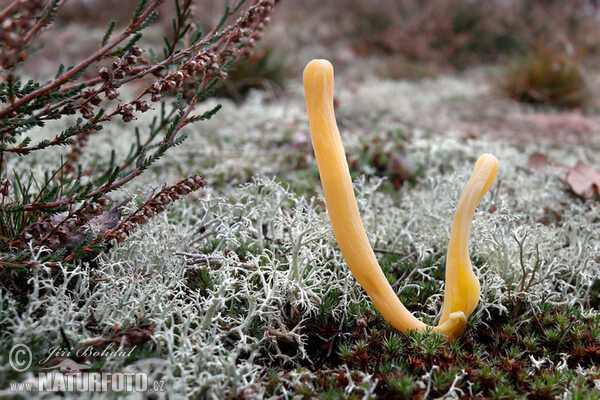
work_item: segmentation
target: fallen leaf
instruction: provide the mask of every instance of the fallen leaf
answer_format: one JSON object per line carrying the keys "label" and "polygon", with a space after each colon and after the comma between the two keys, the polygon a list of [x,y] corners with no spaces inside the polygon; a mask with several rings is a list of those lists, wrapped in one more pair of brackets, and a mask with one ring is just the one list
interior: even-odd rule
{"label": "fallen leaf", "polygon": [[127,200],[95,217],[82,226],[74,230],[70,230],[65,226],[60,226],[70,213],[64,212],[52,216],[51,223],[54,226],[59,226],[58,235],[52,238],[48,246],[54,250],[61,248],[72,251],[83,242],[91,231],[97,234],[103,234],[117,225],[121,217],[121,212],[122,208],[130,199]]}
{"label": "fallen leaf", "polygon": [[599,194],[600,182],[600,172],[588,166],[579,160],[575,167],[571,168],[567,176],[567,181],[572,191],[583,199],[589,199],[594,198]]}
{"label": "fallen leaf", "polygon": [[551,165],[549,161],[546,156],[540,153],[534,153],[529,156],[528,165],[529,167],[532,171],[541,172]]}

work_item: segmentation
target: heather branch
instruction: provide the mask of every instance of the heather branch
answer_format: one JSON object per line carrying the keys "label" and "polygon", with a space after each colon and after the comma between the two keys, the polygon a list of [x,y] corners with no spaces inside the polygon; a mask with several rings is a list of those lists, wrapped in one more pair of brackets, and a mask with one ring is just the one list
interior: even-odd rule
{"label": "heather branch", "polygon": [[[217,51],[220,56],[227,52],[240,56],[238,48],[233,46],[244,46],[253,47],[254,41],[260,37],[254,31],[260,32],[264,24],[261,20],[261,12],[265,23],[269,21],[269,16],[264,16],[265,10],[273,6],[276,1],[268,0],[260,0],[255,2],[236,23],[219,32],[214,28],[201,40],[194,43],[186,48],[172,54],[160,62],[149,66],[140,66],[132,69],[129,75],[121,79],[112,79],[108,81],[99,89],[95,90],[95,95],[105,89],[109,82],[112,87],[117,88],[129,82],[140,79],[151,73],[158,74],[168,66],[174,64],[200,52],[203,48],[217,39],[221,39],[212,46],[212,51]],[[80,93],[62,100],[58,103],[48,106],[33,116],[34,119],[41,120],[52,118],[52,112],[75,101],[81,97]],[[106,53],[126,37],[122,36],[116,39],[100,51]],[[53,82],[22,98],[13,104],[14,109],[18,103],[22,103],[28,98],[36,93],[41,92]],[[113,112],[104,116],[99,122],[104,122],[122,110],[124,106],[120,106]],[[206,61],[212,63],[223,60],[211,59],[214,53],[205,51],[204,56],[208,57]],[[152,89],[147,87],[132,103],[148,93]],[[139,21],[143,21],[152,11],[148,9]],[[95,78],[85,84],[95,84],[101,80]],[[0,112],[0,118],[9,112],[8,108]],[[6,133],[10,127],[0,128],[0,133]],[[77,107],[85,107],[86,101]],[[91,60],[96,56],[92,56],[87,59]],[[252,26],[256,29],[248,29]]]}
{"label": "heather branch", "polygon": [[[31,116],[31,119],[40,121],[50,119],[52,119],[52,112],[75,101],[80,99],[82,96],[81,92],[62,100],[60,102],[53,104],[47,106],[35,114]],[[87,87],[93,86],[104,81],[101,77],[95,77],[80,83],[75,83],[61,87],[58,92],[64,93],[82,86]],[[0,133],[5,133],[11,130],[10,126],[0,129]],[[142,70],[145,67],[133,67],[132,71]],[[102,122],[107,119],[103,119],[102,121],[98,120],[98,122]],[[87,104],[87,101],[81,104],[83,105]]]}
{"label": "heather branch", "polygon": [[186,0],[182,9],[177,0],[175,3],[177,10],[177,17],[173,39],[169,46],[167,56],[172,55],[175,51],[176,46],[178,41],[188,28],[189,26],[185,28],[186,20],[189,16],[191,12],[192,0]]}
{"label": "heather branch", "polygon": [[[73,89],[82,84],[86,87],[90,87],[103,82],[105,80],[100,77],[95,77],[80,83],[75,83],[68,85],[62,87],[59,91],[62,92],[66,92]],[[138,66],[132,68],[132,73],[136,73],[146,68],[146,66]],[[67,99],[67,101],[77,99],[74,97]],[[65,104],[62,104],[57,106],[59,107]],[[76,94],[77,98],[81,95],[77,95]],[[48,109],[49,112],[53,109]]]}
{"label": "heather branch", "polygon": [[135,159],[142,154],[142,153],[153,140],[156,136],[156,134],[166,128],[171,118],[176,112],[176,108],[173,108],[165,118],[161,122],[158,126],[154,127],[154,126],[151,127],[151,131],[146,139],[143,144],[140,144],[139,148],[124,161],[120,166],[120,170],[123,170],[130,166]]}
{"label": "heather branch", "polygon": [[116,238],[120,241],[124,239],[137,225],[144,223],[152,216],[163,211],[167,205],[192,192],[206,185],[204,178],[198,175],[195,175],[190,177],[181,179],[174,185],[164,188],[141,205],[132,213],[115,227],[104,235],[107,239]]}
{"label": "heather branch", "polygon": [[[172,117],[176,113],[176,108],[173,108],[161,121],[158,125],[152,124],[151,123],[150,132],[144,142],[139,144],[137,149],[129,154],[124,162],[119,166],[119,170],[122,171],[129,167],[135,159],[139,157],[155,138],[157,134],[167,127]],[[67,155],[67,159],[71,162],[65,166],[66,171],[71,171],[75,168],[71,164],[76,161],[79,156],[76,152],[81,151],[82,145],[78,145],[77,149],[74,149],[71,153]],[[92,175],[97,169],[89,169],[83,171],[74,178],[72,179],[79,179],[85,176]],[[76,141],[87,141],[88,134],[84,133],[82,137],[78,136]]]}
{"label": "heather branch", "polygon": [[162,70],[168,66],[184,59],[199,51],[207,45],[211,43],[216,39],[220,39],[223,41],[214,45],[213,48],[222,48],[232,40],[228,35],[236,29],[239,29],[238,23],[250,19],[250,17],[262,3],[271,4],[272,1],[258,1],[258,2],[247,10],[244,16],[240,17],[237,24],[231,25],[219,32],[215,29],[211,30],[203,39],[180,51],[170,55],[162,61],[156,64],[142,70],[136,74],[129,76],[118,82],[121,85],[139,79],[149,74]]}
{"label": "heather branch", "polygon": [[22,143],[14,147],[3,149],[1,144],[0,147],[0,151],[15,153],[21,155],[25,155],[33,151],[44,149],[51,146],[55,146],[67,144],[71,137],[82,134],[85,134],[91,131],[95,131],[101,129],[101,126],[96,123],[100,120],[96,119],[89,123],[82,125],[77,125],[66,130],[49,141],[43,141],[33,146],[25,147]]}
{"label": "heather branch", "polygon": [[18,263],[7,261],[0,259],[0,267],[26,267],[32,269],[33,269],[39,266],[35,261],[19,261]]}
{"label": "heather branch", "polygon": [[162,4],[165,0],[153,0],[145,9],[140,18],[136,21],[132,21],[125,31],[106,45],[78,64],[73,68],[67,71],[50,83],[13,102],[11,105],[0,111],[0,118],[5,117],[20,107],[60,86],[82,71],[95,61],[97,61],[105,56],[120,43],[127,39],[131,34],[135,33],[136,29],[145,21],[156,8]]}
{"label": "heather branch", "polygon": [[[201,177],[191,177],[165,189],[140,207],[120,224],[101,230],[95,237],[88,228],[98,218],[110,217],[116,225],[121,216],[106,210],[104,195],[124,185],[140,175],[167,151],[185,140],[186,134],[180,134],[183,127],[191,123],[210,118],[220,106],[196,116],[191,115],[198,102],[209,95],[215,83],[227,77],[226,69],[236,60],[249,52],[260,38],[276,0],[256,0],[234,24],[222,30],[219,25],[236,12],[243,0],[237,2],[233,10],[227,6],[219,24],[204,36],[188,22],[191,12],[191,1],[183,0],[175,21],[173,43],[167,40],[166,57],[159,62],[142,59],[143,50],[134,45],[143,30],[153,19],[164,0],[140,1],[134,17],[125,31],[111,39],[109,34],[105,34],[99,49],[67,72],[61,67],[53,80],[43,86],[30,80],[26,85],[12,75],[2,86],[2,100],[9,103],[0,112],[2,123],[1,133],[9,133],[0,148],[0,161],[4,153],[22,155],[52,146],[72,143],[72,151],[67,156],[67,162],[52,173],[35,195],[29,196],[30,186],[22,185],[16,177],[20,193],[15,200],[4,204],[5,190],[0,211],[3,222],[18,219],[18,223],[8,222],[3,245],[21,252],[0,261],[3,266],[21,265],[34,266],[40,263],[50,266],[72,261],[98,250],[110,239],[122,240],[133,228],[164,209],[166,205],[205,184]],[[151,109],[150,101],[162,104],[161,119],[152,123],[147,138],[141,140],[136,129],[137,140],[124,161],[116,164],[113,153],[109,162],[83,172],[74,168],[90,134],[102,128],[102,124],[119,115],[128,123],[137,112],[143,113]],[[81,119],[51,139],[32,144],[27,136],[18,144],[14,137],[48,119],[57,119],[79,111],[86,122]],[[112,110],[99,109],[103,96],[110,101],[120,97],[119,88],[127,83],[144,78],[151,73],[157,77],[131,99],[119,102]],[[98,76],[80,80],[83,71],[91,64],[108,57],[117,57],[110,66],[99,67]],[[163,95],[177,93],[177,107],[166,113]],[[50,248],[49,254],[31,264],[32,249]],[[67,0],[53,0],[50,13]],[[154,147],[159,132],[166,132]],[[27,27],[32,27],[35,21],[31,15]],[[30,32],[29,42],[37,35]],[[79,181],[84,176],[88,177],[86,183]],[[36,21],[47,20],[45,14]],[[74,212],[73,205],[79,205]]]}
{"label": "heather branch", "polygon": [[[197,175],[186,178],[180,179],[176,184],[165,188],[142,204],[131,214],[113,228],[108,230],[93,238],[79,250],[79,253],[89,253],[94,251],[101,241],[115,239],[120,242],[139,225],[148,221],[152,216],[165,210],[166,206],[184,196],[205,186],[206,182],[203,177]],[[70,262],[75,259],[77,255],[77,251],[73,251],[61,260],[61,262]],[[48,263],[53,266],[56,262]]]}
{"label": "heather branch", "polygon": [[12,10],[19,2],[19,0],[15,0],[14,2],[10,4],[6,7],[0,12],[0,20],[2,20],[8,16],[8,15]]}
{"label": "heather branch", "polygon": [[95,202],[84,202],[79,209],[75,211],[70,211],[62,214],[53,215],[33,223],[24,228],[22,232],[14,239],[8,243],[8,247],[25,248],[27,242],[33,239],[40,245],[47,245],[52,248],[56,248],[59,244],[57,236],[65,236],[75,231],[101,213],[108,203],[107,199],[101,197]]}
{"label": "heather branch", "polygon": [[[84,196],[85,199],[92,198],[99,195],[103,195],[114,190],[130,181],[141,174],[149,166],[151,162],[156,160],[174,141],[177,133],[181,128],[187,124],[187,118],[193,109],[198,97],[194,97],[187,108],[182,114],[178,123],[165,138],[154,153],[149,157],[148,161],[138,166],[127,175],[119,180],[108,182],[99,188],[90,192]],[[83,199],[70,196],[58,200],[53,202],[45,203],[38,203],[34,202],[26,205],[22,208],[26,211],[45,210],[54,209],[76,203]]]}

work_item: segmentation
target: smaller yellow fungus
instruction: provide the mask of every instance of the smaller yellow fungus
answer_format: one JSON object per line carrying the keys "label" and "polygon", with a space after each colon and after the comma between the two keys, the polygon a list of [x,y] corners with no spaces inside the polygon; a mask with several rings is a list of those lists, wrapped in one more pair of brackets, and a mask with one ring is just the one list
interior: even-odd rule
{"label": "smaller yellow fungus", "polygon": [[468,253],[468,238],[475,209],[483,196],[493,184],[498,168],[498,162],[494,156],[487,154],[480,157],[459,203],[454,220],[447,257],[446,276],[446,289],[442,317],[438,326],[434,328],[426,325],[413,316],[399,300],[381,269],[370,245],[358,210],[345,154],[335,118],[333,103],[333,67],[327,60],[312,60],[306,67],[303,74],[306,104],[312,140],[328,211],[338,245],[354,277],[367,293],[384,318],[396,328],[405,333],[411,330],[423,331],[429,329],[440,331],[452,341],[464,331],[468,317],[476,307],[480,294],[480,284],[473,273]]}

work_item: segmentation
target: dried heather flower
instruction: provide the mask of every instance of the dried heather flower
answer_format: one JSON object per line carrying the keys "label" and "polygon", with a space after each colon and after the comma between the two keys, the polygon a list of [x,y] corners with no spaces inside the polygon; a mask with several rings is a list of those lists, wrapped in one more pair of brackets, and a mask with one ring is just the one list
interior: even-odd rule
{"label": "dried heather flower", "polygon": [[142,51],[139,47],[135,46],[133,46],[130,51],[131,51],[132,54],[138,57],[141,56],[142,52]]}
{"label": "dried heather flower", "polygon": [[124,68],[123,67],[119,67],[121,68],[115,70],[114,73],[114,77],[117,79],[121,79],[125,78],[127,74]]}
{"label": "dried heather flower", "polygon": [[94,95],[95,96],[90,99],[90,103],[95,106],[98,106],[101,102],[100,96]]}
{"label": "dried heather flower", "polygon": [[158,81],[155,81],[151,86],[151,92],[156,93],[157,93],[161,92],[162,88],[162,83]]}
{"label": "dried heather flower", "polygon": [[187,178],[181,179],[175,184],[163,189],[152,197],[139,207],[114,229],[107,233],[106,237],[110,239],[115,238],[120,242],[127,236],[123,236],[122,233],[130,234],[136,226],[146,222],[151,217],[163,211],[168,205],[182,197],[205,186],[206,182],[202,176],[198,175],[194,175]]}
{"label": "dried heather flower", "polygon": [[137,63],[137,57],[131,53],[127,52],[123,57],[123,59],[127,64],[132,65],[136,63]]}
{"label": "dried heather flower", "polygon": [[87,99],[91,98],[94,93],[94,92],[91,88],[87,88],[83,90],[81,95],[83,99]]}
{"label": "dried heather flower", "polygon": [[147,111],[150,107],[150,105],[147,101],[143,100],[144,101],[139,101],[135,103],[136,110],[139,111],[143,112]]}
{"label": "dried heather flower", "polygon": [[165,80],[163,87],[162,85],[163,92],[169,92],[175,88],[176,86],[176,82],[172,80]]}
{"label": "dried heather flower", "polygon": [[92,110],[91,109],[86,107],[83,107],[79,109],[81,114],[84,118],[89,119],[93,118],[94,114]]}
{"label": "dried heather flower", "polygon": [[178,71],[173,75],[173,79],[178,83],[182,81],[185,77],[184,73],[182,71]]}
{"label": "dried heather flower", "polygon": [[106,90],[105,94],[108,99],[112,100],[116,99],[119,95],[119,91],[117,89],[113,88],[110,88]]}
{"label": "dried heather flower", "polygon": [[111,78],[111,74],[107,67],[103,67],[101,68],[100,68],[98,72],[100,77],[104,80],[106,81],[110,79]]}

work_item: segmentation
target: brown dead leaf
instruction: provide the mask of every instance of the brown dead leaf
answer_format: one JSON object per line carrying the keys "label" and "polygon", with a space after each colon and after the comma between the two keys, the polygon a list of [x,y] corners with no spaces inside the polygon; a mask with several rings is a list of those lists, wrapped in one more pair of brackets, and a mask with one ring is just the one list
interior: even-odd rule
{"label": "brown dead leaf", "polygon": [[542,172],[548,168],[551,164],[545,155],[540,153],[534,153],[529,156],[528,165],[531,170],[537,172]]}
{"label": "brown dead leaf", "polygon": [[567,176],[567,182],[573,192],[583,199],[589,199],[597,197],[600,189],[600,172],[588,166],[579,160],[575,167],[571,168]]}
{"label": "brown dead leaf", "polygon": [[103,234],[117,225],[121,217],[121,213],[122,207],[131,199],[129,199],[93,218],[88,222],[82,226],[74,230],[70,230],[65,226],[61,226],[63,222],[68,216],[70,212],[63,212],[52,216],[51,221],[52,226],[59,226],[58,235],[47,246],[54,250],[61,248],[72,251],[85,240],[91,231],[97,234]]}

